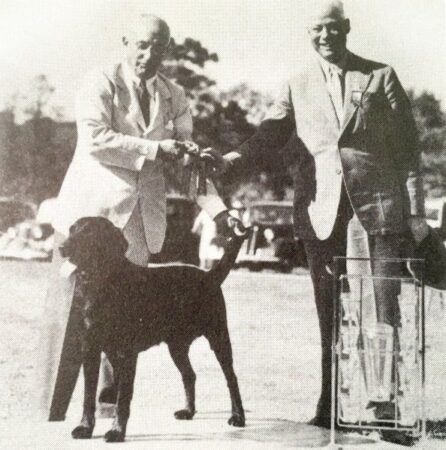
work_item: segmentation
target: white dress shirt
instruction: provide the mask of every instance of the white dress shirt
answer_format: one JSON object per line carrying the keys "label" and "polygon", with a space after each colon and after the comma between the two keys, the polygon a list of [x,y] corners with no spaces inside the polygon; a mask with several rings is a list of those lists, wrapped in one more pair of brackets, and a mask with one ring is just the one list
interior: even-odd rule
{"label": "white dress shirt", "polygon": [[[146,126],[149,127],[155,116],[155,103],[154,99],[155,99],[157,79],[156,73],[154,76],[146,80],[145,81],[146,87],[150,97],[150,123]],[[125,75],[127,79],[132,81],[134,85],[136,91],[140,86],[142,81],[129,66],[126,62],[123,66],[123,70],[125,71]]]}
{"label": "white dress shirt", "polygon": [[345,70],[348,54],[346,53],[342,60],[336,64],[330,63],[318,55],[318,60],[324,74],[326,85],[338,119],[340,125],[343,123],[343,117],[345,86]]}

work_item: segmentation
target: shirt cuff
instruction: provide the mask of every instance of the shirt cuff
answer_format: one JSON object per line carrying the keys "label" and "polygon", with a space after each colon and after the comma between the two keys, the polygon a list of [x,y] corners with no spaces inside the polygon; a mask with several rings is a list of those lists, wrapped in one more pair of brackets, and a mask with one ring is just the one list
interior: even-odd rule
{"label": "shirt cuff", "polygon": [[159,146],[159,141],[147,141],[139,150],[140,155],[136,159],[134,162],[134,166],[137,171],[141,171],[142,168],[146,160],[151,160],[152,162],[156,158]]}
{"label": "shirt cuff", "polygon": [[409,173],[409,177],[406,183],[406,185],[409,197],[410,207],[410,215],[413,216],[425,217],[424,193],[423,190],[423,178]]}
{"label": "shirt cuff", "polygon": [[159,148],[159,141],[148,141],[145,150],[145,159],[148,160],[154,161],[156,158]]}

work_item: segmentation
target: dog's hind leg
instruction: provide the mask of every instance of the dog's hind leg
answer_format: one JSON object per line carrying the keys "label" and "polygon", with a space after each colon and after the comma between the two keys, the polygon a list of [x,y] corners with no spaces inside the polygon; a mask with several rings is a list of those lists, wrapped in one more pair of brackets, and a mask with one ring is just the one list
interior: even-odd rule
{"label": "dog's hind leg", "polygon": [[226,324],[223,324],[220,330],[213,330],[205,336],[209,341],[211,347],[215,354],[225,376],[230,394],[232,410],[232,414],[228,421],[229,425],[240,427],[245,427],[245,416],[241,398],[237,379],[233,367],[232,348]]}
{"label": "dog's hind leg", "polygon": [[122,442],[125,438],[127,424],[130,413],[130,405],[133,395],[134,381],[136,370],[137,356],[139,355],[130,353],[130,355],[125,357],[118,356],[114,358],[110,358],[113,368],[115,376],[115,380],[118,385],[118,393],[116,407],[116,415],[111,429],[104,436],[106,442]]}
{"label": "dog's hind leg", "polygon": [[174,414],[175,418],[179,420],[191,420],[195,413],[195,387],[196,375],[191,365],[188,353],[189,351],[190,344],[172,342],[168,342],[168,346],[170,354],[176,366],[181,374],[185,392],[186,402],[185,408],[177,411]]}
{"label": "dog's hind leg", "polygon": [[83,361],[84,383],[84,394],[83,415],[80,423],[72,432],[72,437],[75,439],[86,439],[91,438],[95,424],[96,393],[98,383],[100,359],[100,349],[96,347],[91,347],[83,350]]}

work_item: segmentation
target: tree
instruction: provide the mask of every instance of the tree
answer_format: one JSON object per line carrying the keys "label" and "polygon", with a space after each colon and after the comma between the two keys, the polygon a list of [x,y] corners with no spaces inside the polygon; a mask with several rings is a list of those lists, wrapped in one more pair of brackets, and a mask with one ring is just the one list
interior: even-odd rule
{"label": "tree", "polygon": [[[186,37],[182,44],[173,43],[170,53],[161,71],[168,77],[184,87],[190,104],[194,122],[193,140],[203,148],[211,146],[222,151],[234,148],[244,141],[255,131],[255,127],[247,121],[247,111],[243,109],[234,101],[222,101],[221,94],[215,86],[215,81],[211,79],[205,74],[204,69],[209,62],[218,62],[218,56],[207,49],[198,41]],[[172,190],[179,190],[179,172],[169,168],[166,172],[168,184]]]}
{"label": "tree", "polygon": [[9,109],[0,116],[0,130],[1,138],[0,165],[2,169],[0,181],[0,191],[2,195],[11,196],[27,201],[38,203],[47,198],[57,195],[62,180],[74,150],[76,135],[74,123],[68,124],[57,122],[47,116],[61,110],[52,107],[50,102],[54,89],[50,84],[45,75],[38,75],[32,82],[25,94],[17,93],[10,101]]}
{"label": "tree", "polygon": [[168,77],[184,87],[190,102],[194,123],[194,140],[202,146],[213,146],[217,148],[231,148],[239,144],[254,131],[254,127],[246,119],[247,111],[240,107],[237,102],[231,101],[222,102],[221,93],[215,88],[216,83],[205,74],[204,69],[209,62],[218,62],[218,56],[206,49],[200,42],[187,37],[182,44],[173,43],[171,50],[162,70]]}
{"label": "tree", "polygon": [[241,109],[247,112],[246,117],[247,121],[253,125],[258,126],[265,116],[268,110],[273,105],[273,98],[270,96],[254,90],[249,87],[246,83],[242,83],[221,94],[221,100],[223,103],[236,102]]}
{"label": "tree", "polygon": [[[174,44],[163,70],[166,75],[184,87],[189,98],[194,122],[194,141],[203,147],[211,146],[223,152],[231,150],[237,147],[252,135],[272,102],[271,98],[251,89],[245,83],[237,86],[227,92],[221,92],[216,88],[215,81],[208,78],[204,71],[207,64],[218,61],[218,56],[203,47],[199,41],[188,38],[181,44]],[[267,172],[257,173],[248,177],[242,183],[223,188],[223,197],[230,197],[236,195],[240,184],[243,192],[252,188],[253,192],[246,198],[267,195],[281,199],[284,195],[284,187],[291,182],[278,154],[277,167],[272,168]],[[175,185],[175,174],[170,170],[169,184]],[[239,197],[245,197],[245,194],[240,194]]]}
{"label": "tree", "polygon": [[424,178],[424,183],[426,194],[433,196],[437,196],[446,195],[446,116],[441,107],[440,101],[431,93],[424,91],[417,97],[412,90],[407,93],[411,101],[414,115],[419,132],[420,148],[422,152],[422,166]]}
{"label": "tree", "polygon": [[49,82],[45,74],[41,74],[34,77],[31,81],[27,89],[23,92],[18,92],[13,95],[10,102],[10,108],[14,113],[16,122],[21,123],[31,119],[39,119],[45,117],[51,117],[59,120],[62,118],[61,107],[57,108],[51,104],[51,98],[55,89]]}
{"label": "tree", "polygon": [[13,173],[14,163],[14,154],[15,142],[18,131],[17,127],[14,121],[14,114],[11,109],[0,112],[0,196],[8,196],[15,191],[12,185],[14,181]]}

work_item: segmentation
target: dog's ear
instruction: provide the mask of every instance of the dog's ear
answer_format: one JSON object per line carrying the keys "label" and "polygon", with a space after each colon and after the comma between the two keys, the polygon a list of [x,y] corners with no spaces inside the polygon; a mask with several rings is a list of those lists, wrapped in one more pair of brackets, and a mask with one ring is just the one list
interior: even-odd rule
{"label": "dog's ear", "polygon": [[124,236],[121,230],[119,230],[119,238],[117,235],[117,244],[116,244],[119,250],[120,254],[122,254],[124,257],[126,253],[128,248],[128,242]]}
{"label": "dog's ear", "polygon": [[112,249],[112,253],[117,256],[122,258],[125,254],[128,248],[128,243],[121,229],[113,225],[111,229],[110,228],[111,233],[108,237],[109,239],[108,248]]}

